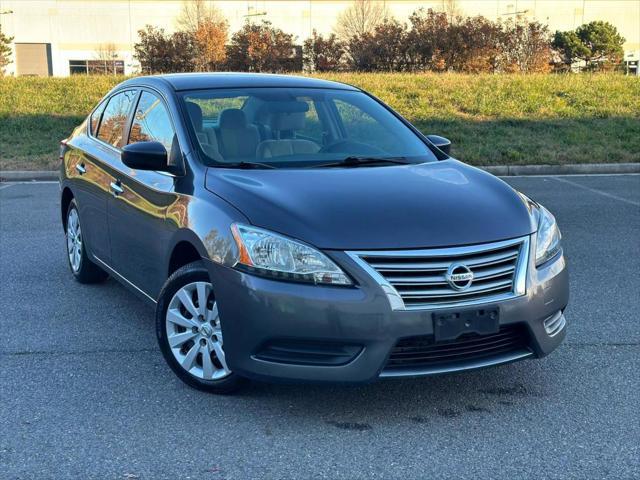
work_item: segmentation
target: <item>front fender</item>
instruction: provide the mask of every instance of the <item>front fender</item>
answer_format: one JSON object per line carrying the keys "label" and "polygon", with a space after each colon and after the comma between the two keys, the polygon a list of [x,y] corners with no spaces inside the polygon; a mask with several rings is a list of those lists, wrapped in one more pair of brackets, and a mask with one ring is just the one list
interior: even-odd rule
{"label": "front fender", "polygon": [[247,218],[228,203],[208,191],[204,190],[197,196],[180,195],[167,209],[166,218],[174,224],[175,230],[171,236],[170,247],[165,261],[168,269],[171,253],[177,244],[181,242],[188,242],[195,247],[201,257],[226,266],[234,265],[239,253],[231,232],[230,225],[235,222],[248,222]]}

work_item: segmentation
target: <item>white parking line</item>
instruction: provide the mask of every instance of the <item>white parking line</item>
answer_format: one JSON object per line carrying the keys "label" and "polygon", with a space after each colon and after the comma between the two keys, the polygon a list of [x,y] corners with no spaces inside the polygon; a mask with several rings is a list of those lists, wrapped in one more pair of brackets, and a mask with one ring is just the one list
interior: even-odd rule
{"label": "white parking line", "polygon": [[622,197],[589,187],[569,180],[565,178],[561,178],[557,176],[551,176],[549,177],[559,182],[566,183],[571,185],[588,191],[594,193],[613,199],[636,206],[640,206],[640,202],[633,201]]}
{"label": "white parking line", "polygon": [[509,179],[510,178],[539,178],[562,177],[609,177],[632,176],[640,176],[640,173],[596,173],[586,174],[580,173],[578,174],[563,174],[531,175],[508,175],[506,176],[498,175],[499,178]]}
{"label": "white parking line", "polygon": [[3,184],[0,184],[0,190],[16,185],[38,185],[43,184],[47,185],[54,184],[59,184],[59,182],[57,181],[13,181],[11,182],[3,182]]}

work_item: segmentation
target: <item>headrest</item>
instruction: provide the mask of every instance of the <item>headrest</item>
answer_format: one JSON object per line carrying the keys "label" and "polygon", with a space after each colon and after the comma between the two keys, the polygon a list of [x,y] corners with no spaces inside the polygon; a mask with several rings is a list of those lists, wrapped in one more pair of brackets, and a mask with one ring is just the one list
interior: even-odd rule
{"label": "headrest", "polygon": [[245,114],[241,109],[224,109],[220,114],[219,121],[219,127],[222,129],[241,129],[246,127],[246,118]]}
{"label": "headrest", "polygon": [[199,132],[203,131],[203,115],[201,107],[197,104],[190,101],[186,101],[187,110],[190,117],[195,130]]}
{"label": "headrest", "polygon": [[272,114],[270,118],[270,126],[275,131],[300,130],[304,128],[305,118],[305,112],[299,112],[297,113],[288,113]]}
{"label": "headrest", "polygon": [[271,101],[266,103],[268,112],[273,114],[284,113],[303,113],[309,111],[309,106],[306,102],[298,101]]}

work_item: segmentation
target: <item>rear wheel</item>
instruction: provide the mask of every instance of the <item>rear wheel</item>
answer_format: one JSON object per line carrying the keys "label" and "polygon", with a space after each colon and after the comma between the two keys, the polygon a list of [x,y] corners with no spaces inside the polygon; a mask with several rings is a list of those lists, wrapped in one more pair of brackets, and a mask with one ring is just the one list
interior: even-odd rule
{"label": "rear wheel", "polygon": [[107,273],[92,262],[88,257],[86,253],[86,246],[82,231],[77,205],[75,200],[71,200],[67,211],[66,232],[66,239],[68,258],[70,269],[76,280],[82,283],[95,283],[103,281],[108,277]]}
{"label": "rear wheel", "polygon": [[206,270],[200,262],[194,262],[179,269],[168,279],[160,295],[156,313],[156,330],[159,343],[163,356],[171,368],[182,381],[195,388],[209,392],[222,394],[234,392],[244,383],[244,379],[230,370],[227,364],[222,333],[222,325],[213,288]]}

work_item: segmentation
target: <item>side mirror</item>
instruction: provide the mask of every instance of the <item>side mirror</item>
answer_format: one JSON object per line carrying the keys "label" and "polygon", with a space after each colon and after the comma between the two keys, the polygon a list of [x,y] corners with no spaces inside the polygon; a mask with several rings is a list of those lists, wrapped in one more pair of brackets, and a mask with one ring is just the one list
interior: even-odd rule
{"label": "side mirror", "polygon": [[448,155],[450,155],[451,141],[446,138],[436,135],[427,135],[428,140],[442,151]]}
{"label": "side mirror", "polygon": [[144,142],[139,142],[127,145],[122,150],[121,155],[121,159],[124,164],[132,169],[141,170],[147,170],[171,172],[172,168],[168,166],[167,160],[168,156],[164,145],[156,141],[146,141]]}

